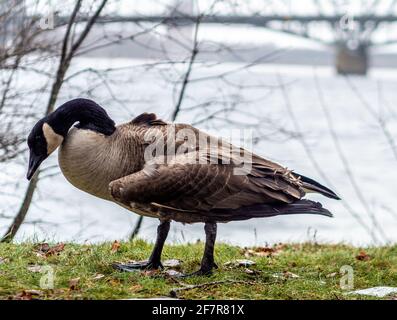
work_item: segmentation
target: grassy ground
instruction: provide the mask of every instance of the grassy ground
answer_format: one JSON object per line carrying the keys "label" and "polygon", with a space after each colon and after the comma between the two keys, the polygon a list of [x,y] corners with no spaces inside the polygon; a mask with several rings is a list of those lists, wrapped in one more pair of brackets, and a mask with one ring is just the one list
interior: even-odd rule
{"label": "grassy ground", "polygon": [[[164,272],[147,272],[125,273],[116,271],[111,267],[111,263],[145,259],[150,255],[151,245],[138,240],[131,243],[107,243],[96,245],[59,244],[41,245],[31,243],[15,244],[0,244],[0,299],[117,299],[162,297],[174,295],[184,299],[372,299],[365,296],[349,295],[340,286],[341,277],[340,268],[346,265],[352,267],[354,272],[354,289],[360,289],[376,286],[397,286],[397,246],[363,249],[340,245],[294,244],[254,248],[242,248],[221,244],[216,245],[216,260],[219,267],[212,276],[177,279],[168,275]],[[166,246],[163,255],[163,260],[175,258],[182,261],[181,266],[171,269],[190,273],[198,268],[203,249],[203,243],[194,244]],[[229,263],[238,259],[249,259],[257,264],[248,267],[238,266]],[[50,284],[47,270],[54,270],[54,289],[47,289],[40,287],[40,278],[43,285]]]}

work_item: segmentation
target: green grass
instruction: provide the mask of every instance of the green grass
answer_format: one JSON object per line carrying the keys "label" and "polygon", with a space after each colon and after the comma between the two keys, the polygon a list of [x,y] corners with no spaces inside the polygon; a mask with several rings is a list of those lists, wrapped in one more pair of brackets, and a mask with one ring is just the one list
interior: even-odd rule
{"label": "green grass", "polygon": [[[111,267],[112,262],[125,262],[131,260],[143,260],[149,256],[152,246],[144,241],[137,240],[130,243],[122,243],[117,251],[111,252],[112,243],[93,245],[82,245],[66,243],[64,249],[58,253],[46,256],[37,253],[37,244],[32,243],[12,244],[0,244],[0,299],[25,298],[54,299],[113,299],[146,298],[170,296],[171,289],[190,285],[205,284],[199,287],[178,291],[178,297],[185,299],[375,299],[371,297],[345,294],[347,291],[340,288],[340,268],[346,264],[354,269],[354,289],[360,289],[376,286],[397,286],[397,246],[366,248],[357,248],[344,245],[290,244],[277,247],[274,253],[269,256],[247,256],[247,249],[223,244],[217,244],[215,255],[219,267],[212,276],[175,279],[161,272],[142,272],[130,273],[118,272]],[[179,271],[190,272],[197,270],[203,250],[203,243],[182,245],[171,245],[164,247],[163,260],[174,258],[182,260]],[[39,273],[37,266],[50,266],[55,272],[54,289],[40,289],[40,280],[44,273]],[[257,263],[249,268],[254,273],[247,273],[244,267],[233,267],[224,263],[238,259],[249,259]],[[357,259],[361,251],[365,251],[364,259]],[[33,293],[28,290],[40,290]],[[70,282],[76,278],[80,280]]]}

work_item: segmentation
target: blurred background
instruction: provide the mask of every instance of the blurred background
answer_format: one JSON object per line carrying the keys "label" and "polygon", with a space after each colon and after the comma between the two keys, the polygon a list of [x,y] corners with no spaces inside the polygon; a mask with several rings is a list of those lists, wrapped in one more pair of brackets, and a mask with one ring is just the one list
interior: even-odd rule
{"label": "blurred background", "polygon": [[[3,240],[41,240],[92,242],[138,237],[153,241],[158,220],[143,218],[113,204],[81,192],[68,183],[58,168],[56,154],[46,161],[37,179],[26,181],[27,155],[26,136],[36,121],[67,100],[77,97],[91,98],[103,106],[117,123],[126,122],[144,111],[153,112],[165,120],[190,123],[207,132],[227,137],[231,129],[250,129],[253,134],[253,151],[319,181],[337,192],[343,201],[336,201],[313,195],[308,198],[320,201],[335,214],[333,219],[314,216],[288,216],[228,223],[219,226],[219,240],[244,246],[291,241],[347,242],[357,245],[377,245],[397,241],[397,211],[395,207],[397,186],[397,72],[397,0],[303,0],[299,1],[235,0],[150,0],[142,1],[110,0],[82,1],[0,0],[0,238],[7,235]],[[175,242],[195,241],[204,237],[202,225],[184,226],[174,222],[168,239]]]}

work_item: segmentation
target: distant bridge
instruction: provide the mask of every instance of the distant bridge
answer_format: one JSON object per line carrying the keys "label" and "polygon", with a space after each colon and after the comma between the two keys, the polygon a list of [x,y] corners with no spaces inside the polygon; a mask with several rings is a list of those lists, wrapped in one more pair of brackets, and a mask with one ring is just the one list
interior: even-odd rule
{"label": "distant bridge", "polygon": [[[362,15],[351,17],[344,15],[256,15],[245,16],[227,15],[222,16],[218,15],[206,15],[200,16],[179,14],[169,15],[137,16],[105,16],[99,17],[97,23],[103,24],[108,23],[154,23],[170,25],[177,27],[182,26],[193,25],[199,21],[202,24],[245,25],[251,25],[289,34],[316,41],[336,48],[336,54],[335,65],[338,72],[342,74],[366,74],[368,67],[368,48],[372,46],[389,45],[397,42],[397,38],[388,40],[381,42],[373,42],[371,37],[380,24],[391,23],[397,22],[397,15]],[[319,23],[328,25],[335,35],[335,40],[329,41],[313,34],[312,30],[318,27]],[[67,17],[57,17],[57,24],[63,24],[67,23]],[[81,22],[86,20],[83,16],[77,20]]]}
{"label": "distant bridge", "polygon": [[[104,16],[98,17],[97,23],[121,23],[125,22],[138,23],[146,22],[151,23],[160,23],[178,26],[184,26],[194,24],[199,20],[204,24],[210,24],[249,25],[271,29],[271,30],[284,32],[318,41],[327,44],[332,44],[332,43],[309,35],[309,25],[314,22],[328,23],[335,28],[340,28],[340,23],[349,23],[347,15],[335,15],[331,16],[321,15],[294,16],[284,15],[258,16],[260,15],[248,16],[234,16],[205,15],[201,17],[188,15],[178,16],[157,15],[155,16]],[[381,23],[392,23],[397,22],[397,15],[386,15],[382,16],[368,15],[361,15],[353,18],[352,22],[358,25],[360,29],[373,32]],[[56,21],[60,24],[66,24],[69,18],[65,17],[57,17]],[[375,45],[383,45],[393,43],[397,43],[397,35],[396,39],[387,41],[382,43],[376,43]],[[291,28],[291,23],[299,23],[301,27],[295,28]],[[87,20],[84,16],[76,19],[79,23]],[[279,23],[279,26],[274,26],[274,23]],[[373,45],[369,40],[368,45]]]}
{"label": "distant bridge", "polygon": [[[379,10],[379,6],[386,1],[373,0],[368,8],[361,7],[363,12],[373,12],[373,14],[359,14],[352,16],[342,14],[345,10],[334,0],[329,2],[332,14],[321,14],[328,11],[323,8],[326,1],[322,2],[313,0],[316,9],[315,13],[306,15],[271,13],[273,14],[227,15],[204,15],[198,16],[194,7],[196,0],[183,0],[166,14],[146,16],[100,16],[96,23],[102,24],[113,23],[145,23],[162,24],[175,27],[186,26],[191,26],[198,22],[202,24],[249,25],[284,33],[312,40],[328,46],[336,52],[335,64],[336,70],[342,74],[366,74],[368,67],[368,51],[369,47],[387,45],[397,43],[397,34],[393,37],[392,33],[388,34],[388,39],[378,42],[374,41],[374,33],[382,25],[391,25],[397,22],[397,14],[394,9],[397,5],[397,0],[392,0],[387,7]],[[20,0],[11,0],[15,5],[19,4],[20,9],[14,16],[13,21],[9,21],[0,26],[0,45],[4,42],[7,30],[12,30],[12,25],[16,23],[25,17],[24,2]],[[68,24],[69,16],[54,16],[55,26]],[[329,30],[329,34],[333,36],[332,40],[327,40],[324,36],[323,30]],[[87,22],[87,17],[77,16],[77,22]],[[8,5],[0,3],[0,12],[6,10]],[[384,15],[374,14],[378,11],[391,13]],[[319,26],[326,27],[326,29],[319,28]],[[38,20],[42,17],[34,17]]]}

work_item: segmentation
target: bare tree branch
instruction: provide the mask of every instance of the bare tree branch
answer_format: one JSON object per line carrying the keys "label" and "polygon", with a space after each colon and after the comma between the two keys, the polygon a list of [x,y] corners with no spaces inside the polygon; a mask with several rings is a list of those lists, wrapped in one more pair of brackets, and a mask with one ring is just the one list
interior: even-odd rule
{"label": "bare tree branch", "polygon": [[[278,79],[281,89],[285,103],[286,108],[295,128],[295,130],[298,134],[298,141],[300,142],[313,166],[321,177],[328,185],[330,187],[335,190],[335,188],[316,159],[309,145],[303,136],[298,119],[296,117],[292,107],[286,90],[285,85],[282,80],[280,75],[278,73]],[[375,242],[378,242],[378,238],[376,236],[372,231],[364,222],[361,218],[351,207],[347,202],[342,199],[342,203],[348,211],[356,220],[369,234]]]}
{"label": "bare tree branch", "polygon": [[[380,234],[385,241],[388,241],[387,237],[368,204],[366,199],[363,194],[358,184],[351,168],[348,160],[344,153],[340,142],[338,136],[334,127],[332,118],[325,101],[324,96],[317,76],[315,72],[314,77],[315,83],[318,94],[320,105],[323,111],[328,127],[331,136],[336,150],[339,157],[345,169],[345,172],[357,196],[364,207],[366,211],[372,222],[372,226],[377,229]],[[353,215],[353,216],[358,222],[362,221],[357,216]],[[371,230],[371,235],[374,239],[374,232],[375,231]]]}

